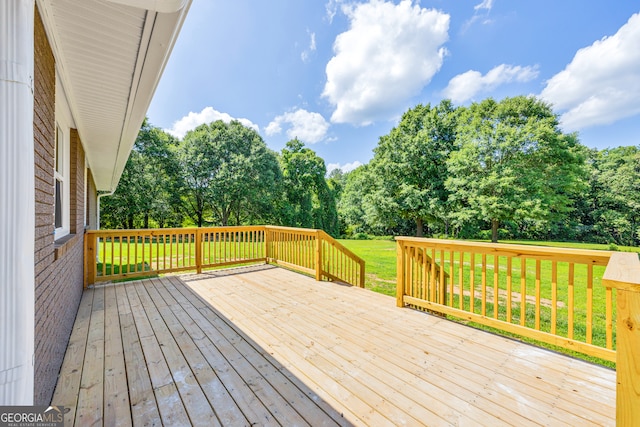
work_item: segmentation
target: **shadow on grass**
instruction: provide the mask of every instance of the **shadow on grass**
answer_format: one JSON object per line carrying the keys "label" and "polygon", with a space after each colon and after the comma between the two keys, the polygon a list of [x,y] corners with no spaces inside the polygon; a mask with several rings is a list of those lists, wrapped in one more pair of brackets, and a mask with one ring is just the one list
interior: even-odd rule
{"label": "shadow on grass", "polygon": [[152,272],[150,265],[147,263],[143,263],[120,265],[113,265],[109,263],[104,264],[99,262],[96,269],[97,273],[96,277],[100,277],[123,274],[127,275],[129,274],[133,276],[129,277],[124,277],[111,280],[114,283],[123,282],[148,278],[159,277],[159,274]]}

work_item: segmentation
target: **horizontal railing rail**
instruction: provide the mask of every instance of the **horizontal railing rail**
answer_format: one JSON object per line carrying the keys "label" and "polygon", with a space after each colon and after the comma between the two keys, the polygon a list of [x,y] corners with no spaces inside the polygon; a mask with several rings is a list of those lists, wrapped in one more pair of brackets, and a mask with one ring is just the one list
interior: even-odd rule
{"label": "horizontal railing rail", "polygon": [[397,305],[423,309],[473,322],[610,361],[616,361],[614,324],[615,308],[612,288],[602,286],[602,276],[613,252],[502,244],[498,244],[404,237],[397,237]]}
{"label": "horizontal railing rail", "polygon": [[86,232],[85,245],[85,286],[99,282],[142,277],[175,272],[194,271],[200,273],[203,269],[264,262],[278,264],[315,276],[317,280],[327,279],[364,287],[364,261],[323,231],[288,227],[264,226],[237,226],[229,227],[122,230],[92,230]]}

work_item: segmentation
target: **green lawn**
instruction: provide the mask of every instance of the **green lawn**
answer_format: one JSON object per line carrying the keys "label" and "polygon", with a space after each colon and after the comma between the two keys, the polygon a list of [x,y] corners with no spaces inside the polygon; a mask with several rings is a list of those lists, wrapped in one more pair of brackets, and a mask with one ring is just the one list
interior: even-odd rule
{"label": "green lawn", "polygon": [[[195,266],[195,249],[192,242],[179,243],[175,241],[124,244],[107,242],[100,247],[100,258],[105,261],[104,273],[129,273],[153,270],[157,268],[181,267],[186,264]],[[366,265],[365,288],[393,297],[396,293],[396,241],[389,239],[383,240],[339,240],[343,245],[365,260]],[[595,266],[593,270],[593,343],[604,347],[605,339],[605,291],[601,283],[604,267]],[[228,242],[214,247],[205,244],[204,256],[208,263],[216,263],[228,260],[263,256],[262,251],[248,242],[235,243]],[[586,334],[586,287],[577,285],[586,282],[586,266],[577,265],[575,269],[575,315],[574,338],[584,341]],[[475,291],[474,312],[481,313],[483,309],[480,297],[481,257],[477,254],[471,263],[470,253],[464,253],[462,261],[462,280],[465,291],[470,291],[469,279],[472,263],[474,267],[474,287]],[[541,330],[550,332],[551,316],[551,307],[542,305],[540,314],[536,314],[535,305],[528,301],[525,311],[526,326],[534,327],[536,316],[540,316]],[[557,309],[557,334],[567,336],[568,295],[566,289],[559,286],[557,299],[566,305]],[[586,249],[610,249],[609,245],[604,245],[573,243],[514,241],[500,243],[511,243]],[[550,300],[552,296],[550,287],[551,261],[541,261],[541,298]],[[536,260],[528,260],[526,267],[527,274],[526,295],[534,296]],[[498,289],[504,293],[506,289],[506,257],[499,257],[497,261],[498,277]],[[488,255],[486,265],[487,288],[492,291],[494,283],[494,271],[496,260]],[[512,290],[515,294],[520,292],[519,262],[513,262]],[[460,265],[459,253],[454,256],[453,283],[459,283]],[[518,322],[520,315],[520,304],[516,297],[512,305],[512,322]],[[566,277],[568,263],[558,263],[558,277]],[[506,321],[506,308],[502,302],[498,309],[498,318]],[[484,305],[485,313],[491,317],[494,309],[490,299]],[[463,309],[470,310],[471,300],[470,295],[463,295]],[[449,254],[445,253],[443,266],[449,272]],[[640,252],[640,248],[621,247],[617,250]],[[454,295],[454,308],[459,306],[459,294]],[[98,263],[98,274],[102,273],[103,263]],[[436,254],[436,261],[440,263],[440,255]]]}
{"label": "green lawn", "polygon": [[[158,239],[153,242],[131,241],[115,239],[100,242],[98,253],[97,274],[101,275],[122,274],[144,272],[161,269],[196,268],[196,253],[195,244],[191,241],[176,241],[176,239]],[[256,242],[203,242],[203,256],[204,264],[216,264],[239,260],[264,257],[264,246],[262,242]]]}
{"label": "green lawn", "polygon": [[[391,296],[396,295],[396,243],[391,240],[341,240],[342,244],[364,259],[366,264],[365,288]],[[605,288],[600,284],[605,267],[595,266],[593,270],[593,343],[604,347],[606,341],[605,328]],[[576,339],[584,341],[586,336],[587,288],[582,284],[586,283],[587,269],[585,265],[575,265],[574,310],[575,322],[573,332]],[[563,337],[568,335],[568,294],[565,286],[561,285],[560,278],[567,276],[568,263],[558,263],[558,300],[562,305],[557,311],[556,332]],[[610,250],[609,245],[555,242],[511,241],[502,243],[511,243],[583,249]],[[541,270],[541,285],[540,294],[542,299],[551,300],[551,261],[542,261],[540,266]],[[479,298],[481,269],[478,265],[481,257],[477,254],[474,259],[474,281],[476,293],[474,312],[481,313],[482,304]],[[529,259],[526,265],[527,282],[526,294],[530,297],[535,295],[535,278],[536,262]],[[504,292],[506,288],[506,257],[498,257],[498,289]],[[551,307],[542,304],[540,315],[541,330],[549,332],[551,328]],[[487,256],[486,272],[487,286],[491,292],[494,282],[494,256]],[[465,290],[469,290],[470,255],[465,253],[462,261],[463,269],[463,281]],[[536,321],[535,305],[528,301],[525,312],[526,326],[533,327]],[[512,291],[516,293],[520,292],[519,261],[514,263]],[[512,304],[512,322],[518,322],[520,317],[520,303],[517,301]],[[459,253],[455,253],[454,262],[454,283],[459,283]],[[506,307],[501,303],[498,309],[498,319],[506,320]],[[485,308],[487,316],[492,316],[494,308],[492,303],[488,301]],[[463,304],[465,310],[470,310],[471,298],[464,295]],[[640,248],[630,247],[621,247],[617,250],[640,252]],[[449,256],[446,252],[444,265],[445,271],[449,272]],[[586,359],[612,367],[610,363],[587,357]],[[454,307],[459,307],[459,297],[455,294]],[[441,260],[438,253],[436,260]],[[615,320],[615,303],[613,315]]]}
{"label": "green lawn", "polygon": [[395,297],[396,291],[396,242],[391,240],[343,240],[338,241],[361,258],[365,260],[365,269],[366,273],[365,282],[365,287],[374,291]]}
{"label": "green lawn", "polygon": [[[366,276],[365,287],[372,290],[388,295],[395,296],[396,282],[396,242],[390,239],[388,240],[338,240],[346,247],[365,260],[366,264]],[[523,244],[543,246],[583,249],[610,250],[609,245],[599,244],[564,242],[545,242],[523,241],[500,241],[500,243]],[[635,252],[640,252],[640,248],[636,247],[621,247],[616,250],[622,251]]]}
{"label": "green lawn", "polygon": [[[622,246],[603,244],[587,243],[569,242],[531,241],[523,240],[521,241],[516,240],[512,241],[500,241],[500,243],[520,244],[529,245],[569,248],[582,249],[605,250],[609,250],[625,252],[636,252],[640,253],[640,247]],[[487,239],[485,242],[489,242]]]}

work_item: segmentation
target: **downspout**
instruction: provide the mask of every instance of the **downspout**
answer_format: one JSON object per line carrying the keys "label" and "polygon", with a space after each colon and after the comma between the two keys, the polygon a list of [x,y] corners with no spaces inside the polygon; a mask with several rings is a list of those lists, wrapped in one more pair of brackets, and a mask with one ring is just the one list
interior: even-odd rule
{"label": "downspout", "polygon": [[35,180],[33,120],[34,99],[33,90],[34,60],[34,0],[1,0],[0,6],[0,261],[0,405],[34,405],[35,290],[34,245],[35,235]]}
{"label": "downspout", "polygon": [[[110,190],[112,191],[102,193],[97,195],[97,204],[96,208],[97,212],[96,211],[97,219],[96,230],[100,230],[100,199],[105,196],[110,196],[114,194],[115,190]],[[100,258],[100,240],[98,239],[96,247],[96,262],[99,262]]]}
{"label": "downspout", "polygon": [[102,193],[97,195],[97,208],[96,206],[97,213],[96,211],[97,219],[96,230],[100,230],[100,199],[105,196],[110,196],[114,194],[115,190],[110,190],[112,191]]}

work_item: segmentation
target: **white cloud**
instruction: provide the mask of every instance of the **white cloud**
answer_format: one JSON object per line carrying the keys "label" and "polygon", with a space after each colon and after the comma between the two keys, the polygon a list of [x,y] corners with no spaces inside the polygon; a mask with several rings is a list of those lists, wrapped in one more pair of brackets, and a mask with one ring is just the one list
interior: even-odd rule
{"label": "white cloud", "polygon": [[433,10],[422,8],[408,0],[403,0],[397,5],[379,0],[373,0],[368,3],[342,6],[342,10],[350,20],[350,30],[338,35],[334,43],[334,56],[326,66],[327,80],[322,94],[335,108],[331,118],[331,122],[367,125],[376,120],[389,119],[406,107],[407,100],[419,93],[441,67],[446,51],[442,46],[448,39],[449,15]]}
{"label": "white cloud", "polygon": [[483,0],[481,3],[475,6],[474,5],[474,10],[479,10],[484,9],[488,11],[489,11],[492,9],[493,5],[493,0]]}
{"label": "white cloud", "polygon": [[562,125],[566,131],[573,131],[596,125],[610,124],[618,120],[640,114],[640,41],[640,14],[634,14],[618,31],[615,35],[598,40],[590,46],[578,50],[571,62],[560,72],[548,80],[541,97],[552,103],[555,109],[564,112],[561,118]]}
{"label": "white cloud", "polygon": [[235,118],[226,113],[219,112],[211,107],[206,107],[199,113],[191,112],[174,123],[171,129],[166,129],[165,131],[179,138],[183,138],[187,132],[194,129],[202,124],[209,123],[219,120],[221,120],[226,123],[236,120],[243,124],[245,126],[253,129],[259,132],[259,127],[246,118]]}
{"label": "white cloud", "polygon": [[482,2],[474,6],[474,13],[472,17],[463,24],[462,29],[463,33],[467,31],[473,24],[479,20],[482,20],[482,24],[486,25],[494,22],[490,19],[488,17],[493,7],[494,0],[483,0]]}
{"label": "white cloud", "polygon": [[315,33],[308,31],[307,31],[310,37],[310,43],[308,49],[304,50],[301,54],[301,58],[303,62],[307,63],[310,59],[310,54],[315,51],[316,51],[317,48],[316,43],[316,38]]}
{"label": "white cloud", "polygon": [[443,91],[443,95],[456,103],[461,103],[473,98],[476,94],[489,91],[503,84],[514,82],[528,82],[538,77],[538,70],[536,66],[527,66],[525,67],[502,64],[495,67],[483,76],[480,72],[473,70],[457,75],[450,80],[448,85]]}
{"label": "white cloud", "polygon": [[327,15],[327,19],[329,23],[330,24],[331,24],[337,12],[338,7],[342,0],[330,0],[325,4],[325,8]]}
{"label": "white cloud", "polygon": [[327,174],[330,174],[332,170],[339,169],[344,173],[346,173],[351,171],[359,167],[359,166],[363,166],[361,162],[356,160],[356,161],[342,165],[339,163],[329,163],[326,167],[327,170]]}
{"label": "white cloud", "polygon": [[292,112],[288,112],[275,118],[268,125],[265,129],[266,134],[270,136],[281,133],[283,125],[288,125],[287,136],[292,139],[297,138],[305,143],[313,144],[321,141],[325,138],[330,125],[320,113],[310,112],[300,108]]}

